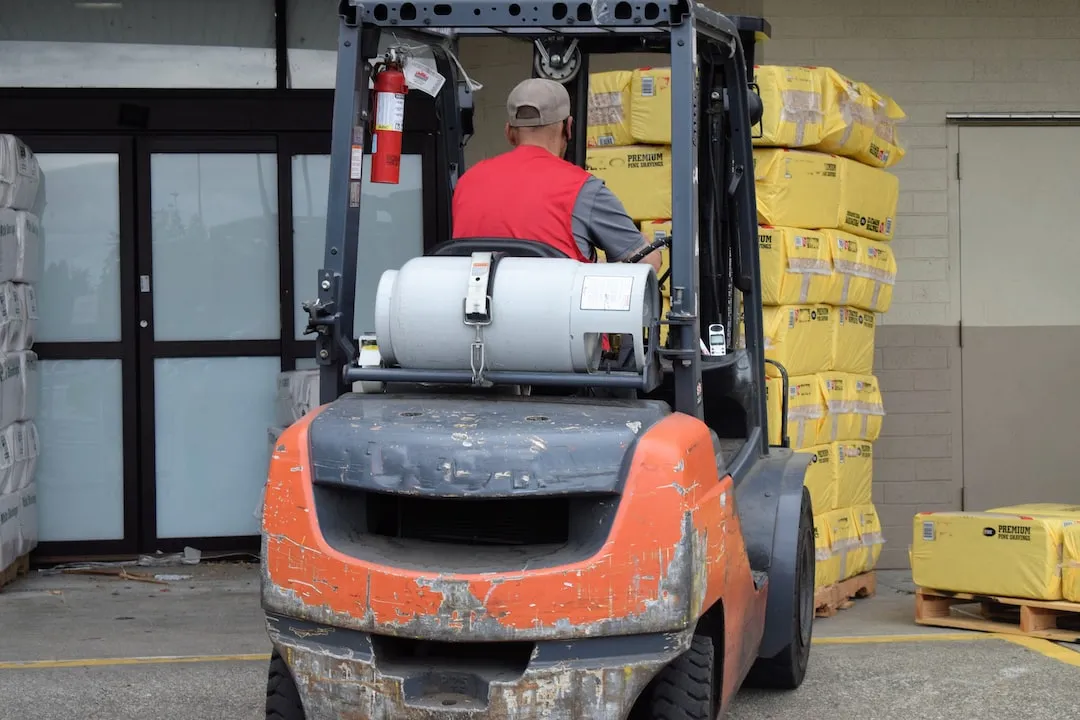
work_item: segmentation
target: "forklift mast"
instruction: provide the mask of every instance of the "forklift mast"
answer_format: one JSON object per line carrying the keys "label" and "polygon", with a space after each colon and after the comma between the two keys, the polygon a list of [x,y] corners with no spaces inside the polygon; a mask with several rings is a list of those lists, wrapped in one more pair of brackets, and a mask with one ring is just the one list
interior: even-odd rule
{"label": "forklift mast", "polygon": [[[374,240],[360,224],[363,154],[371,146],[369,85],[383,35],[429,47],[447,84],[434,100],[441,126],[436,159],[447,175],[439,202],[447,221],[454,180],[465,171],[464,146],[472,132],[472,88],[456,60],[458,38],[480,36],[513,38],[534,44],[534,74],[560,80],[569,86],[578,128],[567,159],[584,166],[589,55],[600,53],[671,53],[672,221],[670,256],[670,338],[666,348],[653,348],[672,375],[674,410],[703,419],[702,373],[722,369],[738,379],[732,391],[743,403],[751,454],[769,453],[764,376],[764,355],[751,130],[761,117],[761,101],[749,83],[756,41],[768,35],[769,25],[759,18],[725,16],[690,0],[652,0],[638,3],[488,0],[445,0],[433,4],[398,0],[341,0],[324,265],[319,272],[318,299],[303,305],[309,316],[308,333],[316,333],[316,359],[321,371],[321,403],[329,403],[347,392],[354,382],[468,382],[468,378],[420,377],[415,370],[357,367],[358,347],[353,335],[356,270],[360,247]],[[572,384],[651,391],[656,383],[600,371],[581,378],[546,372],[502,378],[503,382],[536,386]],[[721,357],[703,356],[700,349],[710,324],[723,323],[731,347],[743,319],[742,347]],[[437,230],[449,239],[449,223]]]}

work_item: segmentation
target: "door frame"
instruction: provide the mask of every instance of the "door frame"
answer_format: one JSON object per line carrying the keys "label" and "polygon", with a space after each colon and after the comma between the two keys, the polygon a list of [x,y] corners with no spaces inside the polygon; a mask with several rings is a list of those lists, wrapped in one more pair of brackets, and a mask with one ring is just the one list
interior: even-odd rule
{"label": "door frame", "polygon": [[[284,318],[279,318],[277,337],[251,340],[155,340],[154,335],[154,291],[155,281],[151,203],[153,179],[151,158],[157,154],[269,154],[275,157],[275,172],[267,179],[281,186],[279,140],[271,133],[230,136],[201,134],[185,135],[155,135],[136,138],[137,217],[136,254],[138,282],[131,285],[138,298],[133,326],[139,350],[137,385],[139,401],[140,501],[139,545],[143,548],[177,553],[189,544],[209,552],[249,550],[258,543],[258,535],[162,538],[158,536],[156,414],[155,360],[163,358],[220,358],[243,357],[278,358],[282,357],[282,330]],[[283,224],[291,230],[291,218],[284,218],[280,206],[277,213],[277,256],[279,267],[284,263],[280,252],[287,243],[282,235]],[[137,287],[145,276],[150,282],[149,292]]]}

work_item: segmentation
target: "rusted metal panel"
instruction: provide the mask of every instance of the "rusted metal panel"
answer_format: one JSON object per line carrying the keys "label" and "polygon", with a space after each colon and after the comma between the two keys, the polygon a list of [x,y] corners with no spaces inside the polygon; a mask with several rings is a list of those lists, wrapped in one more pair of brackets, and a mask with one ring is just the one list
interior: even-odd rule
{"label": "rusted metal panel", "polygon": [[451,668],[384,667],[369,647],[334,643],[334,635],[303,638],[272,623],[270,636],[291,669],[309,720],[439,720],[450,717],[466,720],[579,720],[586,718],[621,720],[627,717],[638,696],[657,672],[689,646],[690,630],[668,635],[666,645],[647,654],[531,663],[523,671],[495,679]]}
{"label": "rusted metal panel", "polygon": [[[311,472],[306,456],[308,428],[314,413],[283,434],[272,460],[264,519],[264,572],[263,601],[267,609],[328,624],[390,634],[451,640],[465,635],[480,640],[569,638],[682,629],[723,593],[727,557],[724,527],[736,521],[730,478],[718,478],[710,434],[702,423],[684,415],[670,415],[639,438],[611,533],[600,551],[583,561],[536,571],[513,570],[472,575],[404,570],[359,560],[331,548],[322,536],[313,511]],[[734,572],[749,579],[748,567]]]}

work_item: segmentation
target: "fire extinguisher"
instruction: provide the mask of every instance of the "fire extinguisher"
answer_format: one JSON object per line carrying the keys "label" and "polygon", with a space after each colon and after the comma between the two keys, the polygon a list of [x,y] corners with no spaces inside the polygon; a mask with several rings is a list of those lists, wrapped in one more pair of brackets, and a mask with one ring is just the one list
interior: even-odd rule
{"label": "fire extinguisher", "polygon": [[372,137],[371,182],[389,184],[399,184],[401,150],[406,94],[408,90],[405,76],[400,61],[395,57],[390,57],[377,68],[374,80],[374,122]]}

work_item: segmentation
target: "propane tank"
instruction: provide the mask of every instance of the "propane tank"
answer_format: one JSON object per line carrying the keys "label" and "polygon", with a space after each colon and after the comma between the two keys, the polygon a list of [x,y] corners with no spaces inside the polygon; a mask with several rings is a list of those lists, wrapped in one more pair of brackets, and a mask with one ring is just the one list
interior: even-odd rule
{"label": "propane tank", "polygon": [[375,108],[372,136],[371,183],[395,184],[399,183],[403,128],[406,94],[408,90],[405,76],[401,64],[396,55],[391,54],[377,72],[374,79]]}

